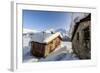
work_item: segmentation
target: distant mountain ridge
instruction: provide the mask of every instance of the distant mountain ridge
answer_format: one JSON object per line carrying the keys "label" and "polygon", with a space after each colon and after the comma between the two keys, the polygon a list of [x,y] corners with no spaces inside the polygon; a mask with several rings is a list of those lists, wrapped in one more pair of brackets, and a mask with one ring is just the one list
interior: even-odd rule
{"label": "distant mountain ridge", "polygon": [[64,42],[65,41],[69,41],[70,39],[66,30],[64,29],[58,29],[54,32],[60,32],[63,37]]}
{"label": "distant mountain ridge", "polygon": [[36,33],[40,31],[29,29],[23,28],[23,33]]}
{"label": "distant mountain ridge", "polygon": [[56,32],[60,32],[62,34],[66,34],[67,31],[64,29],[58,29],[54,31]]}

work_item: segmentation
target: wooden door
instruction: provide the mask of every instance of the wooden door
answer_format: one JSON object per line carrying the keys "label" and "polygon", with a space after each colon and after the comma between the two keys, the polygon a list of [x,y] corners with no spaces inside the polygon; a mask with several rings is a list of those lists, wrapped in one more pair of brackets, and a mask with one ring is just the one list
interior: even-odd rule
{"label": "wooden door", "polygon": [[47,45],[45,49],[45,57],[49,55],[50,51],[49,45]]}

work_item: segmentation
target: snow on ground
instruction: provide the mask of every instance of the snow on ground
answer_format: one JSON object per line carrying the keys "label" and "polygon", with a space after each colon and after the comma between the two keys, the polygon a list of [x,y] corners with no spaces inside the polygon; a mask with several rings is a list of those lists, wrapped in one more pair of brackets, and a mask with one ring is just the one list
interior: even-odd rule
{"label": "snow on ground", "polygon": [[51,53],[45,58],[41,58],[39,59],[32,55],[31,55],[29,46],[26,47],[25,45],[23,48],[23,62],[35,62],[40,61],[38,62],[45,61],[59,61],[63,60],[61,61],[66,60],[78,60],[79,58],[74,54],[72,54],[72,48],[71,50],[72,46],[71,48],[71,42],[61,42],[61,45],[58,47]]}
{"label": "snow on ground", "polygon": [[[45,61],[55,61],[68,60],[78,60],[79,59],[76,55],[71,52],[73,52],[72,47],[72,43],[71,42],[63,41],[62,41],[60,46],[58,47],[51,53],[45,58],[39,58],[41,59],[37,58],[30,53],[30,46],[29,42],[31,41],[34,34],[38,32],[38,31],[27,29],[24,28],[23,31],[23,51],[22,55],[23,59],[23,62],[35,62],[40,61],[38,62]],[[48,33],[49,33],[49,31],[45,31]]]}
{"label": "snow on ground", "polygon": [[24,47],[23,50],[23,62],[30,62],[34,61],[34,62],[39,60],[34,56],[33,57],[31,53],[30,52],[30,48],[28,47]]}
{"label": "snow on ground", "polygon": [[78,60],[78,56],[77,58],[75,54],[72,54],[73,50],[72,52],[71,46],[71,42],[62,42],[60,46],[59,47],[54,50],[56,51],[54,51],[47,56],[47,57],[43,59],[43,58],[38,61],[57,61],[70,60]]}
{"label": "snow on ground", "polygon": [[30,43],[31,38],[26,36],[23,36],[23,47],[28,47],[29,45],[29,41]]}

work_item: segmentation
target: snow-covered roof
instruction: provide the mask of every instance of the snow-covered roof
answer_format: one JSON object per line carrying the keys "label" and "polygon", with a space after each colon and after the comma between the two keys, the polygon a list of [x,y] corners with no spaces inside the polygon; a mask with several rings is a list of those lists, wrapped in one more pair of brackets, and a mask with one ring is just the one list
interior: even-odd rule
{"label": "snow-covered roof", "polygon": [[74,13],[73,16],[72,21],[70,27],[69,34],[70,32],[70,39],[72,36],[72,34],[74,30],[74,27],[78,21],[79,23],[80,21],[81,20],[88,16],[90,13]]}
{"label": "snow-covered roof", "polygon": [[74,16],[73,17],[74,22],[73,20],[74,23],[81,21],[80,20],[88,16],[90,14],[88,13],[78,13]]}
{"label": "snow-covered roof", "polygon": [[61,37],[61,36],[60,32],[57,32],[53,34],[49,33],[42,32],[40,33],[36,33],[33,35],[31,40],[35,42],[42,43],[48,43],[54,39],[59,36]]}
{"label": "snow-covered roof", "polygon": [[83,17],[85,18],[81,19],[80,20],[80,21],[75,23],[74,27],[72,31],[72,36],[71,39],[72,37],[71,41],[72,40],[75,33],[78,27],[80,22],[91,20],[91,14],[89,14]]}
{"label": "snow-covered roof", "polygon": [[47,38],[46,39],[45,38],[43,42],[47,43],[59,36],[60,36],[60,33],[58,32],[54,34],[53,34]]}

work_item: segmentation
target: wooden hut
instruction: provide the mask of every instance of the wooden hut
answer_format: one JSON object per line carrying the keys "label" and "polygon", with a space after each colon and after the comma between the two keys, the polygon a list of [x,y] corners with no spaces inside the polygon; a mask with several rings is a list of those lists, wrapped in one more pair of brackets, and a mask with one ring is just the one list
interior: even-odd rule
{"label": "wooden hut", "polygon": [[61,41],[61,34],[59,32],[55,33],[48,33],[42,32],[44,33],[38,33],[34,34],[33,38],[32,36],[31,47],[31,52],[34,56],[41,57],[46,57],[47,56],[60,45]]}
{"label": "wooden hut", "polygon": [[91,44],[91,38],[90,34],[91,30],[90,32],[91,18],[91,14],[89,14],[89,15],[83,18],[78,22],[75,23],[74,29],[72,35],[71,42],[72,40],[72,48],[75,53],[82,59],[90,59],[91,57],[91,46],[90,48]]}

